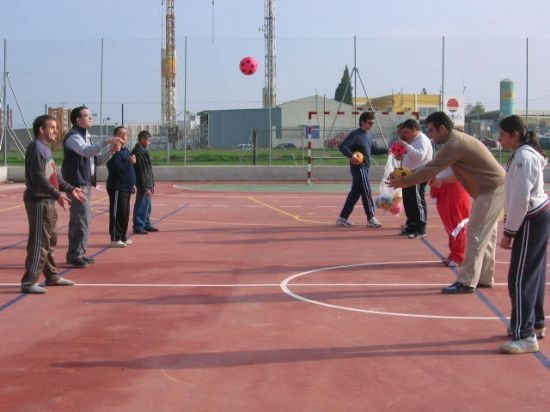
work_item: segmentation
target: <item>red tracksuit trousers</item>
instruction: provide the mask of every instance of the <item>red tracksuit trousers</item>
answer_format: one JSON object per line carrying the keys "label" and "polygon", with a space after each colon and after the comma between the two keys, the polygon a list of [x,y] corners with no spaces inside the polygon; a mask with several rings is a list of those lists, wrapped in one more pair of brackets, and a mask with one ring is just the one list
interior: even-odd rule
{"label": "red tracksuit trousers", "polygon": [[448,258],[462,265],[464,259],[466,246],[467,234],[467,225],[461,229],[457,229],[461,223],[470,216],[471,204],[471,200],[470,196],[460,183],[445,183],[439,188],[431,187],[430,192],[431,197],[436,199],[437,209],[445,229],[449,238],[449,246],[450,252]]}

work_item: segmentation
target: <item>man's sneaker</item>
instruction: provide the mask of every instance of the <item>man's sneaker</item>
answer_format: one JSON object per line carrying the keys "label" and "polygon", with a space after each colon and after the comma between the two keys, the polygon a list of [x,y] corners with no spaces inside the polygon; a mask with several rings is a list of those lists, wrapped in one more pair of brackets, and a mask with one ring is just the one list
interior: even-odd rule
{"label": "man's sneaker", "polygon": [[448,260],[445,264],[445,266],[450,267],[459,267],[462,265],[452,260]]}
{"label": "man's sneaker", "polygon": [[145,235],[149,234],[149,232],[143,229],[134,229],[133,232],[134,234],[139,235]]}
{"label": "man's sneaker", "polygon": [[382,225],[376,218],[375,216],[368,221],[367,226],[369,228],[378,228],[382,227]]}
{"label": "man's sneaker", "polygon": [[23,286],[21,287],[21,291],[22,293],[31,294],[45,294],[47,293],[47,289],[37,284],[32,284],[34,285],[27,286]]}
{"label": "man's sneaker", "polygon": [[510,341],[503,344],[499,348],[501,353],[512,354],[534,353],[539,351],[539,347],[536,336],[534,335],[528,338]]}
{"label": "man's sneaker", "polygon": [[76,259],[69,260],[68,259],[66,263],[76,268],[84,268],[88,266],[90,264],[82,258],[74,258]]}
{"label": "man's sneaker", "polygon": [[475,290],[475,288],[470,286],[464,285],[464,284],[460,282],[456,282],[446,287],[441,290],[443,294],[458,294],[473,293]]}
{"label": "man's sneaker", "polygon": [[126,245],[130,245],[133,244],[133,241],[130,239],[128,239],[122,242]]}
{"label": "man's sneaker", "polygon": [[109,245],[109,247],[114,248],[125,248],[126,246],[126,245],[123,241],[119,240],[117,241],[111,241]]}
{"label": "man's sneaker", "polygon": [[[545,327],[541,327],[543,328],[535,328],[534,330],[535,336],[536,334],[537,339],[544,339],[545,337]],[[512,337],[513,337],[513,332],[510,326],[507,329],[507,336]]]}
{"label": "man's sneaker", "polygon": [[427,236],[426,235],[425,233],[412,233],[408,235],[409,240],[410,239],[421,239]]}
{"label": "man's sneaker", "polygon": [[146,227],[145,230],[149,232],[158,232],[159,230],[158,228],[151,226],[150,227]]}
{"label": "man's sneaker", "polygon": [[346,219],[341,217],[338,217],[336,220],[336,226],[343,227],[353,227],[353,224]]}
{"label": "man's sneaker", "polygon": [[93,264],[95,263],[95,259],[92,257],[87,256],[83,256],[82,259],[83,260],[89,264]]}
{"label": "man's sneaker", "polygon": [[46,281],[46,286],[72,286],[76,283],[73,281],[68,279],[62,278],[64,277],[60,277],[54,281]]}

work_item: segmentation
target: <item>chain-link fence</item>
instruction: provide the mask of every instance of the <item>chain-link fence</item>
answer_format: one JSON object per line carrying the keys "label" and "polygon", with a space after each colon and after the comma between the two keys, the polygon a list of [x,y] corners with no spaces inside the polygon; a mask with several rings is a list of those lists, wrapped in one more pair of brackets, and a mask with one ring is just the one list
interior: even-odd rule
{"label": "chain-link fence", "polygon": [[[356,103],[348,104],[346,111],[369,109],[376,99],[378,112],[416,111],[421,119],[434,110],[445,109],[455,97],[460,110],[479,101],[476,112],[466,118],[466,130],[482,139],[494,140],[498,133],[497,125],[503,98],[507,98],[513,112],[524,115],[528,112],[530,125],[544,135],[550,132],[550,86],[547,75],[550,59],[546,40],[530,39],[370,39],[358,37],[341,39],[280,38],[276,40],[276,101],[282,112],[281,118],[271,124],[255,126],[259,130],[272,130],[271,148],[291,143],[303,151],[308,111],[325,112],[325,101],[332,100],[346,66],[350,73],[351,94]],[[6,52],[8,125],[25,145],[28,134],[19,130],[30,126],[34,118],[52,108],[69,109],[85,103],[95,115],[95,134],[106,136],[114,126],[124,123],[138,129],[152,130],[156,148],[169,147],[160,127],[162,95],[161,78],[161,43],[159,39],[133,40],[110,39],[39,41],[6,39]],[[204,145],[199,113],[223,110],[240,111],[244,129],[249,130],[246,110],[260,109],[265,82],[263,66],[264,38],[260,36],[256,38],[177,38],[177,116],[180,140],[169,149],[194,149]],[[319,137],[314,138],[315,149],[330,152],[355,124],[338,128],[317,124]],[[243,56],[255,56],[261,67],[253,76],[244,76],[237,65]],[[503,97],[501,87],[502,79],[511,79],[513,86],[511,94]],[[15,150],[12,134],[5,132],[10,150]],[[392,140],[394,124],[382,132]],[[427,96],[436,96],[435,103],[421,103]],[[299,106],[284,113],[292,101]],[[239,143],[244,143],[249,137],[247,132]],[[315,95],[315,106],[308,100]],[[5,64],[0,54],[0,69]]]}

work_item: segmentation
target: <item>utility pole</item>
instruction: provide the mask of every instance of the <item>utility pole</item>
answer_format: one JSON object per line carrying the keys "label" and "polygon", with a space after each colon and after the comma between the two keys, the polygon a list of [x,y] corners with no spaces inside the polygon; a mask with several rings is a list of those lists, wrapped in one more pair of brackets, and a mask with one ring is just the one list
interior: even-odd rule
{"label": "utility pole", "polygon": [[268,109],[268,127],[269,149],[269,165],[271,165],[272,157],[272,107],[276,105],[276,80],[275,71],[276,63],[275,40],[275,16],[274,12],[275,4],[275,0],[264,0],[264,24],[263,29],[265,41],[265,83],[262,95],[263,99],[263,107]]}
{"label": "utility pole", "polygon": [[263,29],[265,41],[265,83],[263,91],[263,106],[264,108],[276,106],[276,56],[275,33],[275,0],[264,0],[264,24]]}
{"label": "utility pole", "polygon": [[162,125],[167,137],[167,150],[169,150],[169,146],[171,142],[175,142],[177,138],[176,113],[176,59],[175,36],[175,8],[174,4],[175,0],[166,0],[165,31],[165,46],[162,51]]}

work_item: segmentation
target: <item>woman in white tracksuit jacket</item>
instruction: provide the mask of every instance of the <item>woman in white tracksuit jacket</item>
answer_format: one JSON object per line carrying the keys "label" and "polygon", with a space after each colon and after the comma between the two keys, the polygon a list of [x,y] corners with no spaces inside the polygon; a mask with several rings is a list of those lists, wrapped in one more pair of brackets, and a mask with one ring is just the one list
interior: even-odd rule
{"label": "woman in white tracksuit jacket", "polygon": [[499,350],[504,353],[524,353],[537,352],[539,348],[537,339],[543,339],[545,332],[544,297],[546,270],[546,255],[550,224],[549,198],[544,189],[544,180],[543,171],[547,162],[535,133],[528,130],[520,116],[513,115],[503,119],[500,123],[500,138],[503,148],[514,150],[508,164],[505,185],[506,190],[504,230],[500,245],[503,249],[512,249],[511,259],[508,277],[508,286],[512,307],[510,327],[507,333],[513,340],[502,345]]}

